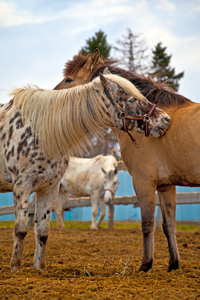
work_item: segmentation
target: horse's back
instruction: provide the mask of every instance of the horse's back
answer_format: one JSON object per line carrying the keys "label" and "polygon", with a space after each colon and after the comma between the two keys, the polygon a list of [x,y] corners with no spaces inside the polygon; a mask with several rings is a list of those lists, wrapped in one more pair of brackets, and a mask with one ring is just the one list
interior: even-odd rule
{"label": "horse's back", "polygon": [[92,189],[99,189],[99,188],[104,180],[104,175],[101,169],[101,164],[99,163],[100,157],[90,158],[82,158],[70,157],[69,164],[65,173],[61,181],[61,183],[66,191],[78,196],[89,196],[91,193]]}

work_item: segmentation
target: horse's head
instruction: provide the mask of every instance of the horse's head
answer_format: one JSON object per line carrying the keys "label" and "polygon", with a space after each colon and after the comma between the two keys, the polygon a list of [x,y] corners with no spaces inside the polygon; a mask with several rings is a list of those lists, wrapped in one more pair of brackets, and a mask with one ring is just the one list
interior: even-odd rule
{"label": "horse's head", "polygon": [[106,171],[102,166],[102,171],[103,171],[105,175],[104,186],[104,201],[107,205],[111,203],[114,197],[116,191],[118,187],[118,183],[119,183],[117,175],[117,167],[110,168],[110,169]]}
{"label": "horse's head", "polygon": [[69,88],[86,83],[90,81],[90,75],[93,70],[97,64],[98,63],[103,63],[103,60],[100,59],[100,54],[98,49],[97,49],[89,56],[84,56],[80,54],[74,56],[72,61],[68,61],[65,66],[64,73],[64,79],[53,89],[64,89]]}
{"label": "horse's head", "polygon": [[[170,119],[168,115],[163,111],[157,107],[155,107],[143,97],[144,101],[138,101],[133,95],[129,95],[124,91],[122,89],[118,89],[118,96],[117,93],[117,89],[114,83],[110,89],[110,93],[115,100],[121,107],[126,115],[141,117],[143,117],[146,119],[137,120],[125,118],[122,123],[124,124],[119,128],[126,131],[131,130],[137,131],[146,135],[150,135],[154,137],[158,137],[164,134],[168,128],[170,124]],[[91,81],[93,77],[99,74],[101,69],[102,73],[106,66],[110,66],[110,61],[104,61],[100,58],[100,54],[98,48],[89,56],[84,56],[80,54],[74,56],[73,60],[67,62],[64,72],[64,78],[54,89],[63,89],[68,88]],[[118,98],[115,98],[116,94]]]}
{"label": "horse's head", "polygon": [[[158,137],[164,134],[168,128],[170,124],[170,118],[165,112],[148,101],[131,82],[126,79],[116,75],[110,74],[104,75],[100,74],[100,79],[104,89],[104,93],[110,101],[107,106],[107,108],[114,122],[114,126],[121,130],[129,133],[129,131],[136,131],[140,133],[144,133],[146,136],[150,135],[154,137]],[[98,82],[98,78],[93,80]]]}

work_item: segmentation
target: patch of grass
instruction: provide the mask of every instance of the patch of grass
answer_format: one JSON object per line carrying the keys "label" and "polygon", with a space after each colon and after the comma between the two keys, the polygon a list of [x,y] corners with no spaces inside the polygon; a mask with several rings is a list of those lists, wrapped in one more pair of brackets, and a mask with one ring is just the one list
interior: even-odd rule
{"label": "patch of grass", "polygon": [[[199,230],[200,230],[200,228],[198,222],[177,222],[176,227],[177,231],[191,232],[195,232]],[[65,220],[64,223],[66,228],[69,229],[89,229],[90,227],[91,222],[89,221],[71,221]],[[141,230],[141,224],[140,222],[128,221],[115,221],[114,224],[114,228],[119,229],[129,229],[140,228]],[[14,221],[0,221],[0,228],[14,228]],[[104,229],[108,229],[108,223],[109,222],[105,221],[101,223],[100,227]],[[51,221],[50,226],[51,228],[55,228],[58,226],[57,225],[56,221]]]}
{"label": "patch of grass", "polygon": [[[64,221],[65,227],[65,228],[70,229],[89,229],[90,227],[90,222],[88,221],[89,222],[79,221],[65,221],[67,220]],[[51,227],[57,227],[57,225],[56,221],[51,221]]]}
{"label": "patch of grass", "polygon": [[185,222],[183,223],[177,223],[176,225],[177,231],[193,232],[198,231],[200,228],[198,225],[198,223],[192,223],[194,222],[190,223]]}
{"label": "patch of grass", "polygon": [[0,228],[14,228],[14,220],[12,221],[0,221]]}
{"label": "patch of grass", "polygon": [[[65,228],[70,229],[88,229],[90,228],[91,222],[89,221],[70,221],[64,220]],[[126,229],[141,228],[141,226],[140,222],[128,221],[117,221],[115,222],[114,223],[114,228],[119,229]],[[108,227],[108,222],[106,221],[102,221],[104,222],[101,222],[100,228],[107,229]],[[56,229],[57,225],[56,221],[51,221],[51,227]]]}
{"label": "patch of grass", "polygon": [[[115,221],[114,224],[114,228],[119,229],[126,229],[141,228],[141,224],[140,222],[130,221]],[[105,229],[108,228],[108,222],[105,221],[101,223],[100,227]]]}

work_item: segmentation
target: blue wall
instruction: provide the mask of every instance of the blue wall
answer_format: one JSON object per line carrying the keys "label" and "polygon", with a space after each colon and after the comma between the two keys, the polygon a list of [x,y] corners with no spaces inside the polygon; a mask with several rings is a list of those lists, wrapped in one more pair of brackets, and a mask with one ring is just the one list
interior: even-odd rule
{"label": "blue wall", "polygon": [[[0,194],[0,206],[7,206],[12,205],[14,204],[13,195],[12,193],[4,193]],[[0,220],[14,220],[14,214],[10,215],[4,215],[0,216]]]}
{"label": "blue wall", "polygon": [[[184,205],[177,205],[176,214],[176,219],[179,221],[199,221],[200,213],[200,204],[188,204]],[[140,208],[134,208],[133,205],[115,205],[115,220],[133,220],[140,221]],[[120,182],[116,195],[117,196],[131,195],[135,194],[132,184],[132,180],[131,177],[127,171],[122,171],[118,173],[118,178]],[[90,221],[92,213],[91,211],[91,207],[85,207],[83,208],[76,208],[68,212],[64,212],[64,220],[73,220]],[[13,205],[13,198],[12,193],[7,193],[3,194],[0,194],[0,206]],[[177,187],[177,193],[184,192],[200,192],[200,188]],[[0,220],[14,220],[14,215],[3,215],[5,216],[0,216]],[[55,219],[55,213],[52,213],[51,220]],[[107,220],[108,212],[108,207],[107,212],[105,220]],[[157,207],[156,209],[156,216],[157,214]]]}
{"label": "blue wall", "polygon": [[[176,217],[177,221],[199,221],[200,215],[200,204],[187,204],[183,205],[176,205]],[[140,208],[134,208],[133,205],[116,205],[115,208],[114,218],[119,221],[124,220],[133,220],[137,221],[141,220],[140,213]],[[118,178],[120,183],[116,192],[116,196],[122,196],[126,195],[130,196],[135,194],[132,184],[132,179],[127,171],[123,171],[118,173]],[[83,208],[76,208],[69,212],[64,212],[64,220],[78,220],[87,221],[91,220],[92,211],[90,206]],[[200,192],[200,188],[181,187],[177,186],[177,193],[184,192]],[[109,219],[108,218],[108,206],[107,211],[105,220]],[[55,213],[52,213],[52,219],[55,219]],[[157,216],[158,208],[157,206],[155,216]]]}

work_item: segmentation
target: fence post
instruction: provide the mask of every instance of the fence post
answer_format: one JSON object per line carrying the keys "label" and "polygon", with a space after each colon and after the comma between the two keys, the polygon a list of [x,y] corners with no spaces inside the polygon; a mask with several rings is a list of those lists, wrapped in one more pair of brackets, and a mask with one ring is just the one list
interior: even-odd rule
{"label": "fence post", "polygon": [[108,228],[110,229],[114,227],[114,206],[112,203],[110,206],[109,204],[108,211]]}
{"label": "fence post", "polygon": [[34,214],[29,214],[29,227],[34,227]]}
{"label": "fence post", "polygon": [[162,216],[160,206],[158,206],[158,211],[156,219],[156,229],[159,230],[162,228]]}

